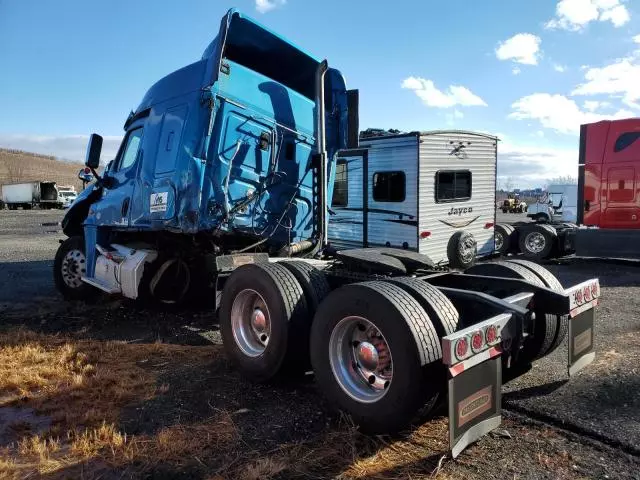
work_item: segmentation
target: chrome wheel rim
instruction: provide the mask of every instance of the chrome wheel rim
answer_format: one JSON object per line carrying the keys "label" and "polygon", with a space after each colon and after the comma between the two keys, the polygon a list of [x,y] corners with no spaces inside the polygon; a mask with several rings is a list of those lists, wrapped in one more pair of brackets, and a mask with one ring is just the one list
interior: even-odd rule
{"label": "chrome wheel rim", "polygon": [[81,250],[75,249],[67,252],[63,259],[61,269],[62,278],[66,286],[70,288],[79,288],[83,283],[81,279],[86,273],[86,258],[84,254]]}
{"label": "chrome wheel rim", "polygon": [[466,237],[459,245],[458,250],[462,259],[464,263],[468,263],[472,262],[475,257],[476,253],[476,243],[474,237]]}
{"label": "chrome wheel rim", "polygon": [[353,399],[362,403],[373,403],[380,400],[388,391],[393,379],[393,364],[391,352],[386,339],[375,325],[363,317],[355,316],[348,316],[339,321],[331,333],[329,344],[329,359],[333,374],[343,391]]}
{"label": "chrome wheel rim", "polygon": [[263,354],[267,347],[269,342],[271,330],[270,314],[266,303],[263,297],[257,291],[250,289],[244,289],[234,299],[231,310],[231,323],[234,340],[240,349],[246,356],[253,357],[257,357]]}
{"label": "chrome wheel rim", "polygon": [[528,251],[532,253],[539,253],[543,251],[546,245],[546,241],[544,235],[538,232],[530,232],[525,238],[525,244]]}
{"label": "chrome wheel rim", "polygon": [[502,234],[497,232],[496,231],[494,239],[495,241],[495,247],[496,251],[500,251],[502,248],[504,244],[504,239]]}

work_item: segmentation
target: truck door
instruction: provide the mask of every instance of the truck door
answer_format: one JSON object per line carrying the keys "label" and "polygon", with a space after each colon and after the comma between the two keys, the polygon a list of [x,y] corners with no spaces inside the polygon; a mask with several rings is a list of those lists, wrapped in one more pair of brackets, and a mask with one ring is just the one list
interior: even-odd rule
{"label": "truck door", "polygon": [[351,151],[339,157],[336,164],[334,187],[328,224],[328,233],[329,243],[337,248],[355,248],[368,246],[367,230],[368,216],[367,153],[363,150],[358,152]]}
{"label": "truck door", "polygon": [[137,169],[141,152],[141,147],[143,135],[143,127],[128,130],[117,156],[108,173],[109,179],[109,188],[104,189],[103,196],[98,205],[100,215],[97,220],[98,225],[124,226],[129,226],[131,205],[137,178]]}
{"label": "truck door", "polygon": [[640,228],[640,200],[637,189],[636,176],[640,170],[640,124],[635,120],[612,122],[607,141],[603,165],[602,180],[604,187],[601,198],[602,217],[600,226],[604,228]]}

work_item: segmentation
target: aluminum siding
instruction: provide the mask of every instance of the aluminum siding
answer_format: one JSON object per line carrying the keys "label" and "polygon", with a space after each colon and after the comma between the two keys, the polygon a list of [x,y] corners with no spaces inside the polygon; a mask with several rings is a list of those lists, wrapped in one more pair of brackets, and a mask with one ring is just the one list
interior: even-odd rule
{"label": "aluminum siding", "polygon": [[[477,241],[479,256],[490,254],[494,251],[494,228],[485,228],[486,224],[495,222],[495,199],[497,152],[497,138],[471,132],[454,131],[445,132],[427,132],[421,135],[420,140],[419,171],[420,197],[419,214],[419,232],[431,232],[430,236],[419,240],[419,252],[427,255],[435,262],[447,262],[447,248],[450,238],[456,231],[463,230],[471,232]],[[435,203],[435,173],[441,170],[470,170],[472,177],[472,193],[470,200]],[[459,158],[452,151],[461,141],[465,145]],[[466,209],[472,212],[455,212],[451,209]],[[456,223],[453,226],[443,222]]]}
{"label": "aluminum siding", "polygon": [[351,156],[347,154],[338,156],[338,161],[343,160],[347,160],[347,183],[348,187],[347,200],[347,206],[343,207],[331,206],[335,215],[328,215],[328,239],[330,244],[337,248],[357,248],[363,246],[363,237],[362,233],[363,229],[363,174],[364,168],[362,156]]}

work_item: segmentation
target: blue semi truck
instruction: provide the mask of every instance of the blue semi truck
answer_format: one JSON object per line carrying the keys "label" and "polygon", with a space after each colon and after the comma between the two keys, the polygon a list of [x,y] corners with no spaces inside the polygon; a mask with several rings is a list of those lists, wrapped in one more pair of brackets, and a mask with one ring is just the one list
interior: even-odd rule
{"label": "blue semi truck", "polygon": [[[358,148],[358,93],[347,89],[342,74],[236,10],[230,10],[222,19],[219,32],[199,60],[168,75],[152,86],[124,124],[125,135],[116,158],[98,175],[102,137],[91,135],[85,165],[97,180],[80,194],[63,219],[62,226],[67,239],[61,243],[54,262],[54,283],[67,300],[84,300],[101,293],[177,305],[221,292],[217,316],[227,357],[244,376],[259,383],[285,375],[300,375],[313,370],[319,389],[337,409],[347,412],[365,432],[392,432],[406,427],[420,409],[436,409],[448,399],[452,455],[499,424],[501,382],[528,371],[533,361],[550,353],[569,335],[568,373],[574,373],[593,360],[593,321],[600,290],[596,278],[565,290],[551,273],[531,262],[507,261],[476,264],[463,272],[443,270],[424,255],[403,249],[371,248],[336,251],[327,244],[328,202],[332,195],[337,155],[341,150]],[[465,252],[475,247],[471,237],[464,245]]]}

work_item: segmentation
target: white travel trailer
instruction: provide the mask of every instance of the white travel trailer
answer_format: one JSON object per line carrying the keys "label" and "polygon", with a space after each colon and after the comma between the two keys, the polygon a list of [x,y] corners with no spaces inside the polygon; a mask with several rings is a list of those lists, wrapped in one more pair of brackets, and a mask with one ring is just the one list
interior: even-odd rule
{"label": "white travel trailer", "polygon": [[494,253],[495,198],[497,151],[498,138],[481,133],[451,130],[407,133],[362,139],[359,150],[343,150],[337,164],[333,198],[329,221],[328,235],[331,245],[337,249],[387,246],[404,248],[428,255],[437,264],[449,264],[454,267],[467,267],[476,257]]}

